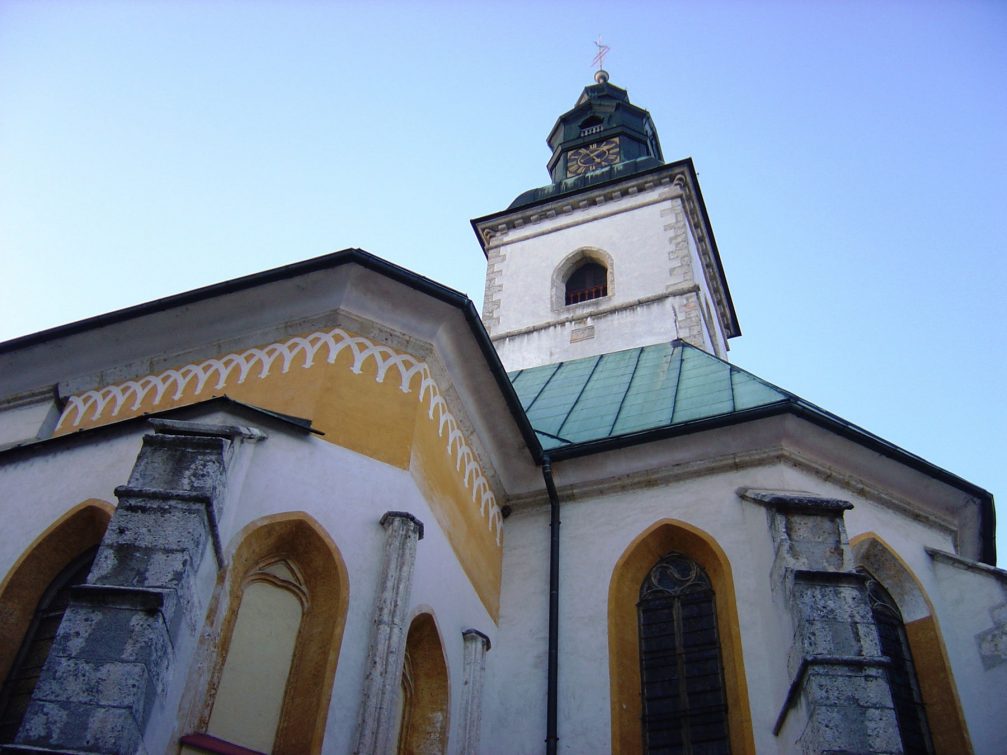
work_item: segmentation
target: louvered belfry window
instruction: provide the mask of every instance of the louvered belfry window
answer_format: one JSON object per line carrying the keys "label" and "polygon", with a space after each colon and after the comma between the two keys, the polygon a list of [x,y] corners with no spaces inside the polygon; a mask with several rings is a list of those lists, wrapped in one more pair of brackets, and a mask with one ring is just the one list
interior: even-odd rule
{"label": "louvered belfry window", "polygon": [[934,752],[925,711],[902,615],[897,605],[885,588],[867,570],[857,570],[867,578],[868,595],[874,619],[879,635],[882,654],[891,659],[888,674],[903,750],[906,755],[929,755]]}
{"label": "louvered belfry window", "polygon": [[575,270],[566,281],[565,298],[566,305],[571,305],[607,296],[607,279],[608,271],[603,265],[593,262],[588,262]]}
{"label": "louvered belfry window", "polygon": [[643,581],[638,605],[644,742],[647,753],[717,754],[730,752],[722,666],[713,589],[706,573],[696,562],[681,554],[673,552],[661,558]]}

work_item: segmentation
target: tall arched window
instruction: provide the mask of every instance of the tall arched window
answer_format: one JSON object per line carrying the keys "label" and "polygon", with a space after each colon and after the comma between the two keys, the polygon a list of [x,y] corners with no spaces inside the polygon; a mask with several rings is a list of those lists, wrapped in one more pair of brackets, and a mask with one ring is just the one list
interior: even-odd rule
{"label": "tall arched window", "polygon": [[576,269],[566,280],[565,301],[567,305],[575,304],[607,296],[607,280],[608,272],[606,268],[596,262],[587,262]]}
{"label": "tall arched window", "polygon": [[422,612],[412,621],[407,637],[405,662],[400,686],[398,752],[402,755],[419,753],[445,752],[447,748],[448,716],[449,709],[447,668],[438,630],[431,614]]}
{"label": "tall arched window", "polygon": [[112,504],[96,499],[90,499],[70,509],[28,547],[0,583],[0,721],[0,744],[13,741],[67,605],[71,587],[85,580],[113,510]]}
{"label": "tall arched window", "polygon": [[321,752],[336,663],[349,599],[346,567],[334,543],[316,521],[302,512],[270,516],[249,525],[239,534],[227,581],[220,589],[227,590],[226,609],[209,617],[213,625],[204,631],[203,662],[194,665],[190,683],[205,684],[204,663],[213,667],[207,697],[192,701],[195,707],[182,714],[186,735],[181,738],[182,752],[270,752],[276,755]]}
{"label": "tall arched window", "polygon": [[69,604],[71,588],[85,582],[98,548],[92,548],[71,562],[52,582],[37,605],[31,623],[0,692],[0,743],[12,743],[19,728],[60,625]]}
{"label": "tall arched window", "polygon": [[693,560],[676,551],[665,555],[648,573],[641,586],[638,606],[643,717],[642,721],[644,745],[647,752],[676,753],[730,753],[726,703],[714,593],[707,573]]}
{"label": "tall arched window", "polygon": [[926,721],[934,752],[956,753],[973,751],[937,615],[920,581],[909,567],[886,542],[875,533],[869,531],[850,538],[856,562],[862,570],[883,585],[888,597],[887,603],[897,609],[912,658],[915,675],[925,712]]}
{"label": "tall arched window", "polygon": [[879,636],[882,653],[892,661],[887,671],[904,753],[910,755],[934,753],[922,696],[902,615],[895,601],[885,588],[865,569],[859,568],[859,572],[867,578],[866,584],[872,612]]}
{"label": "tall arched window", "polygon": [[304,584],[294,565],[282,559],[275,559],[258,565],[245,579],[241,598],[207,728],[208,734],[264,753],[273,751],[296,643],[307,598]]}
{"label": "tall arched window", "polygon": [[[641,722],[660,712],[662,691],[680,696],[683,682],[687,697],[690,734],[695,749],[667,748],[651,743],[651,752],[731,752],[735,755],[752,755],[756,753],[744,666],[739,619],[730,562],[722,548],[705,532],[681,520],[666,519],[654,523],[631,541],[614,565],[608,595],[608,631],[612,753],[628,755],[646,751],[648,737]],[[727,741],[719,741],[719,733],[710,737],[708,750],[698,744],[708,731],[726,731]],[[698,675],[690,670],[698,664],[711,673]],[[710,647],[711,627],[715,637],[716,659]],[[707,716],[690,717],[705,707]],[[706,690],[696,685],[702,675]],[[696,621],[697,613],[706,617]]]}

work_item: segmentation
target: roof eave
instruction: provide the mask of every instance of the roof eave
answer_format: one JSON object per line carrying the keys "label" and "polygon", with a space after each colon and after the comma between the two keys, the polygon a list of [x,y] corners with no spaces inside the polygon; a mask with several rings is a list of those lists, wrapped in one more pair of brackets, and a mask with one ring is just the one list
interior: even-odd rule
{"label": "roof eave", "polygon": [[859,427],[795,398],[789,398],[774,403],[713,417],[694,420],[618,436],[571,444],[542,452],[553,461],[566,460],[758,420],[783,414],[792,414],[950,486],[959,489],[977,499],[980,509],[980,561],[992,566],[996,564],[995,513],[992,493]]}

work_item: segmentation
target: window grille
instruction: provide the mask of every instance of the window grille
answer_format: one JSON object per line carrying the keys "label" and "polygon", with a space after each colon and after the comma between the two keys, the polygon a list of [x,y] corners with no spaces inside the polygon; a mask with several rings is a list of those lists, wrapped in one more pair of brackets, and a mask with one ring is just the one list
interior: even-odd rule
{"label": "window grille", "polygon": [[590,262],[580,267],[567,279],[565,293],[565,302],[567,306],[607,296],[607,278],[608,272],[605,267],[597,263]]}
{"label": "window grille", "polygon": [[687,556],[672,552],[660,560],[646,577],[641,587],[638,608],[643,715],[642,725],[646,752],[673,755],[730,753],[727,721],[727,711],[713,589],[704,570]]}

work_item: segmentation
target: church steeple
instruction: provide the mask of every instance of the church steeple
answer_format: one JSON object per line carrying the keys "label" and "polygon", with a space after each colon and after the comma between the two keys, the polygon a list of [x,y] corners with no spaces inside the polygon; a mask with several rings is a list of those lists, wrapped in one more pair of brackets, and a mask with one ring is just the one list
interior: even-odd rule
{"label": "church steeple", "polygon": [[574,107],[560,116],[548,136],[550,184],[522,193],[507,209],[472,221],[488,262],[483,320],[505,366],[512,370],[681,340],[718,357],[726,357],[728,339],[741,333],[691,159],[665,163],[651,114],[630,102],[627,91],[610,83],[606,72],[599,70],[594,83],[584,88]]}
{"label": "church steeple", "polygon": [[574,108],[559,117],[547,140],[552,152],[548,167],[553,183],[558,183],[612,166],[633,163],[633,168],[644,169],[664,162],[654,122],[647,111],[630,103],[627,91],[610,83],[607,72],[599,70],[595,77],[595,84],[585,87]]}
{"label": "church steeple", "polygon": [[578,190],[586,186],[616,178],[621,178],[662,165],[664,161],[656,128],[648,111],[631,103],[627,91],[610,83],[607,71],[599,70],[595,76],[595,83],[584,88],[573,108],[560,116],[546,139],[552,153],[547,165],[552,184],[523,193],[511,204],[513,208]]}

